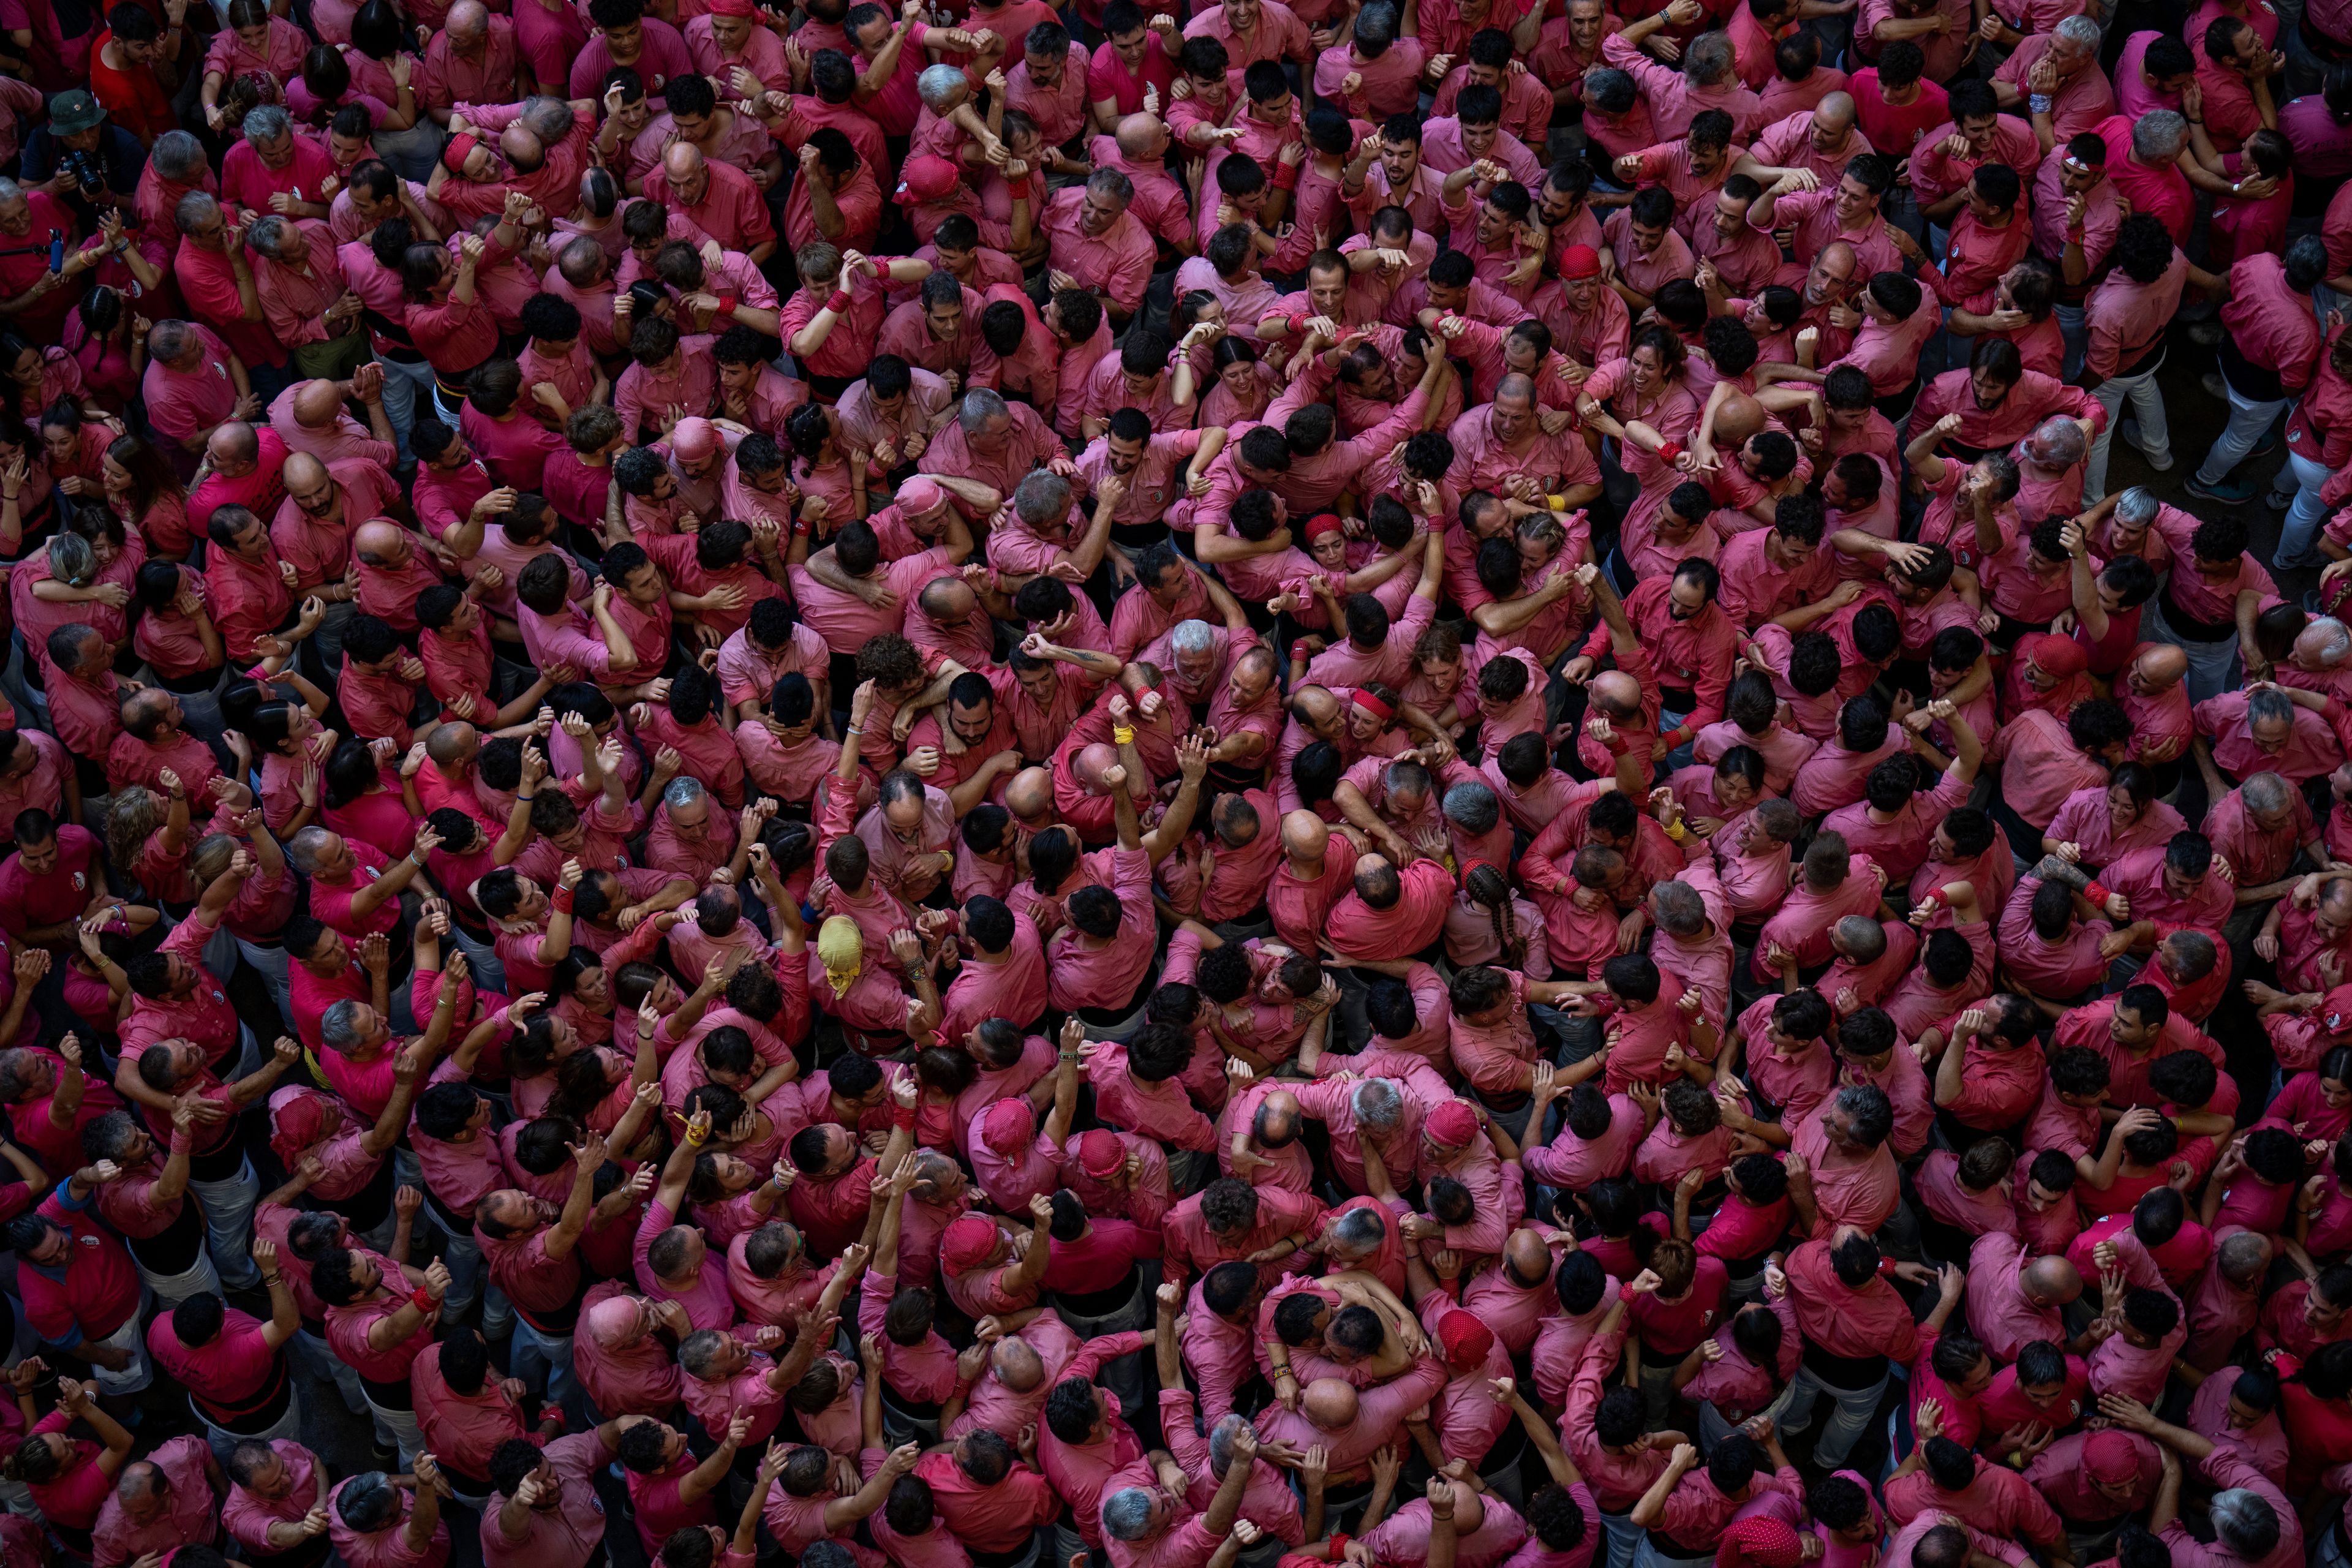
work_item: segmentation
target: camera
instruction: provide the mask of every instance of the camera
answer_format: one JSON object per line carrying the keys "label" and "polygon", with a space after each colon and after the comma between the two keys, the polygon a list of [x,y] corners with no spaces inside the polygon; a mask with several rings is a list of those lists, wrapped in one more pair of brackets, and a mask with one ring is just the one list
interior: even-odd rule
{"label": "camera", "polygon": [[107,193],[109,181],[104,163],[94,152],[63,148],[59,153],[58,171],[72,176],[80,194],[94,199]]}

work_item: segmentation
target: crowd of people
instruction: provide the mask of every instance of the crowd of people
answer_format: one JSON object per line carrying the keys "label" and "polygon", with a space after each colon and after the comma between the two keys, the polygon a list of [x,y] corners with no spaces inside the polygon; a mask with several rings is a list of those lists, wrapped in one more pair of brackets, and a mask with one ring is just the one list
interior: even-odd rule
{"label": "crowd of people", "polygon": [[0,683],[0,1561],[8,1568],[1949,1568],[2352,1565],[2352,14],[2340,0],[0,0],[0,554],[12,647]]}

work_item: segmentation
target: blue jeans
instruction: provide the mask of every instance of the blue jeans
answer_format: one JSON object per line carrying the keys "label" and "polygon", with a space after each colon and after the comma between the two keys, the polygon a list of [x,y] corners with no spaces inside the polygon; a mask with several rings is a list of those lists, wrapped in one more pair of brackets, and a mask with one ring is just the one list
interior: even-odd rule
{"label": "blue jeans", "polygon": [[515,1315],[509,1371],[535,1392],[542,1392],[549,1402],[561,1405],[576,1419],[585,1418],[572,1405],[585,1398],[573,1374],[573,1344],[571,1335],[550,1336],[538,1330],[518,1310]]}
{"label": "blue jeans", "polygon": [[2221,483],[2260,440],[2266,430],[2289,408],[2292,399],[2255,402],[2228,384],[2225,373],[2223,379],[2230,408],[2228,422],[2196,473],[2197,481],[2210,487]]}
{"label": "blue jeans", "polygon": [[2294,483],[2294,498],[2282,529],[2280,543],[2273,563],[2274,569],[2288,570],[2320,564],[2310,557],[2315,542],[2328,519],[2328,510],[2321,500],[2321,491],[2330,475],[2325,465],[2288,449],[2288,466],[2273,482],[2275,487],[2291,478]]}
{"label": "blue jeans", "polygon": [[1822,1468],[1834,1469],[1843,1464],[1855,1442],[1870,1428],[1888,1379],[1885,1373],[1867,1389],[1839,1389],[1821,1382],[1808,1368],[1801,1364],[1789,1392],[1788,1418],[1782,1425],[1782,1434],[1802,1430],[1810,1424],[1817,1395],[1827,1394],[1834,1406],[1814,1446],[1815,1459]]}

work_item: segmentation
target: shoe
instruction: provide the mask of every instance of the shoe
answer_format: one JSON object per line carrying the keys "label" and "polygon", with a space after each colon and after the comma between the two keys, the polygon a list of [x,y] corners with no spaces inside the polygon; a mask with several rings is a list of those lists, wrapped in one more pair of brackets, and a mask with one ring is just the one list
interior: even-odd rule
{"label": "shoe", "polygon": [[2168,472],[2175,467],[2175,460],[2168,452],[2160,460],[2147,452],[2142,441],[2140,426],[2134,420],[2126,418],[2121,421],[2118,435],[2123,441],[2144,459],[2155,472]]}
{"label": "shoe", "polygon": [[2188,329],[2188,334],[2191,341],[2204,346],[2217,346],[2224,340],[2225,331],[2221,321],[2216,319],[2194,322]]}
{"label": "shoe", "polygon": [[2265,457],[2277,450],[2280,442],[2274,429],[2267,433],[2246,453],[2244,460],[2257,459]]}
{"label": "shoe", "polygon": [[2295,497],[2292,494],[2283,495],[2273,489],[2264,497],[2264,506],[2271,511],[2283,513],[2290,509]]}
{"label": "shoe", "polygon": [[2242,504],[2252,499],[2256,487],[2252,480],[2224,480],[2218,484],[2208,486],[2193,476],[2184,482],[2184,489],[2192,495],[2227,504]]}
{"label": "shoe", "polygon": [[2201,384],[2208,393],[2217,398],[2226,402],[2228,395],[2226,384],[2218,372],[2206,372],[2201,378]]}

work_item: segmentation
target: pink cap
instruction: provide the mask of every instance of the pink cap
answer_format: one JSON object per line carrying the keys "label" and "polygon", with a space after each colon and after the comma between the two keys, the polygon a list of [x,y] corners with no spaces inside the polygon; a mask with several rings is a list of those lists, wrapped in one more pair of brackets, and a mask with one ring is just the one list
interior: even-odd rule
{"label": "pink cap", "polygon": [[996,1247],[999,1233],[993,1220],[974,1215],[966,1215],[950,1223],[942,1234],[940,1250],[941,1265],[950,1274],[962,1274],[985,1261]]}
{"label": "pink cap", "polygon": [[929,478],[919,475],[909,479],[898,488],[895,500],[900,510],[910,514],[927,513],[946,500],[946,495],[940,487]]}
{"label": "pink cap", "polygon": [[709,456],[719,447],[719,432],[709,419],[698,416],[690,416],[677,421],[669,437],[672,451],[679,457],[696,458]]}
{"label": "pink cap", "polygon": [[2141,1470],[2137,1447],[2126,1435],[2114,1431],[2101,1431],[2091,1435],[2084,1445],[2083,1458],[2085,1470],[2094,1480],[2111,1485],[2120,1485],[2136,1478]]}
{"label": "pink cap", "polygon": [[1082,1173],[1097,1180],[1106,1180],[1116,1173],[1124,1163],[1126,1153],[1124,1144],[1115,1133],[1098,1129],[1081,1135],[1078,1146],[1078,1161]]}
{"label": "pink cap", "polygon": [[1588,245],[1580,244],[1571,246],[1566,250],[1560,264],[1560,274],[1564,279],[1577,279],[1601,276],[1601,268],[1598,250]]}
{"label": "pink cap", "polygon": [[1455,1310],[1447,1314],[1441,1323],[1439,1336],[1444,1349],[1446,1361],[1457,1368],[1467,1368],[1486,1363],[1495,1342],[1494,1331],[1474,1313],[1467,1310]]}
{"label": "pink cap", "polygon": [[1476,1118],[1469,1107],[1457,1100],[1450,1100],[1433,1110],[1425,1120],[1425,1130],[1432,1142],[1444,1147],[1466,1147],[1475,1139],[1478,1125]]}
{"label": "pink cap", "polygon": [[907,198],[924,203],[938,202],[951,195],[961,179],[955,165],[945,159],[930,155],[909,158],[902,168],[898,193]]}
{"label": "pink cap", "polygon": [[1034,1139],[1035,1131],[1034,1115],[1025,1100],[1009,1097],[990,1107],[982,1121],[982,1141],[993,1152],[1008,1158]]}

